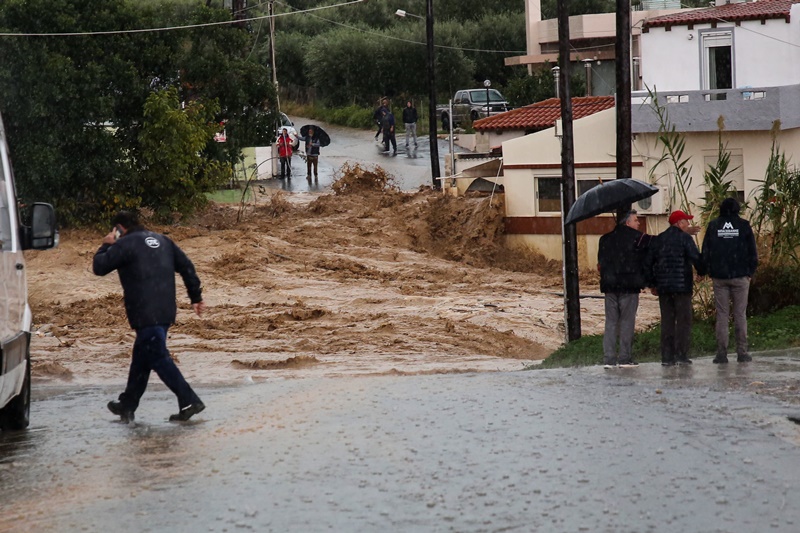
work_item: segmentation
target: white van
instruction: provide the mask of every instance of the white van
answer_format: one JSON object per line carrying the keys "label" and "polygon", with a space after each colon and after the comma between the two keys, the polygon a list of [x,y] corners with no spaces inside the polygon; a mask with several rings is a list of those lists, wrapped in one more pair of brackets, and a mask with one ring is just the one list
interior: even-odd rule
{"label": "white van", "polygon": [[[35,203],[27,209],[19,209],[4,127],[0,117],[0,430],[15,430],[27,428],[29,421],[31,379],[29,346],[32,317],[27,301],[27,291],[25,265],[22,251],[26,249],[48,249],[57,245],[57,235],[55,213],[51,204]],[[20,218],[22,212],[31,224],[26,226]]]}

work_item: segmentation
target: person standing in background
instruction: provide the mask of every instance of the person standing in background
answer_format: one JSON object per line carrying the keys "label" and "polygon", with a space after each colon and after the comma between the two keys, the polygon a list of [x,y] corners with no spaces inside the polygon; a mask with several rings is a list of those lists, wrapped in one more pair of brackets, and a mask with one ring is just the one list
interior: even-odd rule
{"label": "person standing in background", "polygon": [[417,110],[413,105],[411,101],[408,101],[405,108],[404,107],[402,116],[405,129],[405,147],[407,152],[409,148],[409,136],[413,136],[413,142],[415,149],[417,146],[417,135],[416,130],[418,118]]}
{"label": "person standing in background", "polygon": [[754,234],[749,222],[739,217],[740,205],[735,198],[727,198],[720,205],[720,216],[709,223],[702,245],[702,256],[708,275],[712,278],[716,312],[716,322],[715,331],[717,350],[713,363],[720,364],[728,363],[727,352],[728,348],[730,311],[732,306],[737,356],[737,361],[741,363],[751,361],[752,357],[748,354],[747,323],[746,312],[750,283],[758,264],[758,258]]}
{"label": "person standing in background", "polygon": [[395,134],[395,118],[392,112],[388,110],[385,110],[383,116],[382,120],[383,134],[384,152],[389,152],[389,147],[391,143],[393,151],[392,155],[396,155],[397,149]]}
{"label": "person standing in background", "polygon": [[381,98],[381,105],[375,110],[373,114],[373,118],[377,125],[377,131],[375,135],[375,141],[379,141],[378,140],[383,130],[383,125],[382,121],[383,119],[384,113],[389,111],[388,106],[389,102],[387,98]]}
{"label": "person standing in background", "polygon": [[308,130],[307,135],[303,137],[299,137],[299,139],[305,142],[305,149],[307,168],[307,178],[310,182],[312,175],[312,168],[314,179],[318,178],[318,162],[321,144],[319,139],[315,135],[315,129],[311,126]]}
{"label": "person standing in background", "polygon": [[288,133],[288,128],[283,128],[281,135],[277,141],[279,158],[280,158],[280,179],[284,179],[286,177],[291,178],[292,141]]}
{"label": "person standing in background", "polygon": [[619,364],[619,368],[631,368],[639,365],[632,357],[632,344],[639,301],[639,293],[646,287],[643,261],[651,237],[639,231],[639,220],[637,211],[629,210],[620,219],[614,230],[602,236],[599,241],[598,258],[598,269],[600,273],[600,291],[604,293],[605,325],[603,341],[604,367],[609,370]]}
{"label": "person standing in background", "polygon": [[658,297],[661,314],[661,348],[662,366],[684,365],[693,364],[688,357],[690,344],[692,321],[692,296],[694,275],[692,270],[693,265],[699,275],[704,275],[704,265],[699,251],[691,236],[693,229],[689,222],[694,217],[680,210],[675,210],[669,217],[670,227],[658,235],[649,246],[646,262],[645,273],[649,286],[653,287],[652,293]]}

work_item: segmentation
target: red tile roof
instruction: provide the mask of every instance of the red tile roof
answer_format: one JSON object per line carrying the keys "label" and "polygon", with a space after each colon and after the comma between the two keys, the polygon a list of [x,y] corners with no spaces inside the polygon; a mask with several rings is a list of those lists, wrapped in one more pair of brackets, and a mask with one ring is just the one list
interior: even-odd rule
{"label": "red tile roof", "polygon": [[[721,22],[735,22],[749,20],[784,19],[788,23],[790,19],[790,11],[793,4],[800,2],[800,0],[758,0],[753,2],[739,3],[734,3],[707,8],[664,15],[645,21],[643,28],[656,27]],[[718,0],[719,4],[725,0]]]}
{"label": "red tile roof", "polygon": [[[562,118],[559,98],[551,98],[540,102],[478,120],[473,123],[475,131],[520,130],[538,130],[552,127],[557,119]],[[590,97],[576,97],[572,99],[573,120],[576,120],[614,107],[616,99],[612,96],[594,96]]]}

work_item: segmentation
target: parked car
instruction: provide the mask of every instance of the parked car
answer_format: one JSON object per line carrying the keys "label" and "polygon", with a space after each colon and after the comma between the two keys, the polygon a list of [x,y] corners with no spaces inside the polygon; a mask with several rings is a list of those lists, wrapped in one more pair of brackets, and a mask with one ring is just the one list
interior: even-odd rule
{"label": "parked car", "polygon": [[[0,430],[17,430],[26,428],[29,422],[31,385],[30,344],[32,316],[27,300],[25,263],[22,251],[28,249],[47,249],[56,246],[58,241],[55,213],[51,204],[35,203],[23,210],[19,209],[4,127],[0,117],[0,288],[0,379]],[[21,213],[30,224],[24,224]]]}
{"label": "parked car", "polygon": [[[508,111],[508,103],[500,92],[495,89],[487,89],[476,89],[460,90],[456,92],[452,101],[453,113],[453,125],[456,126],[468,121],[475,121],[490,115]],[[443,130],[449,131],[450,125],[450,110],[448,105],[439,105],[437,109],[437,114],[440,118]]]}

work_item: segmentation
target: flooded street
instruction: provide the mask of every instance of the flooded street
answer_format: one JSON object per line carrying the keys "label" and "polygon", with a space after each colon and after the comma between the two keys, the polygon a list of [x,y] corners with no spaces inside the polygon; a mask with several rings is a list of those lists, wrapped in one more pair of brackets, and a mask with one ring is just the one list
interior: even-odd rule
{"label": "flooded street", "polygon": [[[341,148],[323,149],[319,191],[299,189],[288,195],[271,187],[281,180],[268,180],[257,202],[243,206],[214,204],[194,218],[167,225],[147,224],[174,239],[195,263],[208,309],[196,318],[181,289],[177,322],[169,331],[168,349],[208,408],[184,424],[167,422],[177,408],[174,396],[154,377],[131,426],[122,424],[105,407],[124,387],[134,337],[126,321],[118,278],[93,276],[90,263],[104,233],[90,229],[63,231],[58,249],[26,254],[33,325],[31,344],[33,399],[30,430],[0,434],[0,532],[301,532],[550,532],[800,532],[800,427],[787,418],[800,413],[797,381],[800,352],[755,356],[752,364],[715,365],[701,357],[690,367],[661,368],[657,363],[610,371],[598,367],[524,371],[560,346],[564,338],[561,264],[503,245],[503,195],[452,197],[420,187],[429,176],[429,161],[379,155],[369,132],[336,133]],[[581,327],[586,336],[603,331],[604,317],[596,272],[581,272]],[[367,165],[367,153],[386,160],[386,169],[350,172],[332,190],[333,169],[345,162]],[[642,294],[636,326],[643,329],[658,320],[658,300]],[[401,177],[405,193],[386,185],[388,171]]]}
{"label": "flooded street", "polygon": [[5,531],[632,531],[797,531],[800,526],[800,431],[785,416],[799,409],[770,394],[757,394],[759,388],[791,386],[799,363],[787,357],[719,368],[704,358],[685,370],[648,363],[630,371],[605,371],[600,368],[467,374],[266,380],[262,383],[197,387],[208,408],[185,425],[165,421],[175,407],[173,397],[157,384],[146,394],[134,425],[121,425],[104,407],[115,391],[105,387],[44,387],[33,405],[33,425],[28,432],[0,435],[0,530]]}
{"label": "flooded street", "polygon": [[[349,162],[369,166],[379,165],[394,177],[399,188],[405,191],[417,190],[421,186],[431,186],[430,137],[425,134],[418,136],[416,149],[410,141],[408,152],[405,147],[405,133],[397,134],[397,156],[383,151],[384,145],[374,140],[374,130],[357,130],[298,117],[291,117],[297,130],[304,124],[319,124],[331,137],[331,145],[322,148],[319,160],[319,180],[308,181],[306,163],[302,156],[305,144],[301,143],[292,160],[292,178],[288,180],[276,178],[264,180],[259,182],[271,189],[280,189],[289,192],[330,191],[330,186],[342,165]],[[440,174],[445,176],[445,159],[450,156],[449,141],[445,138],[437,139],[440,162]],[[456,153],[464,150],[456,146]],[[427,129],[421,125],[419,129]]]}

